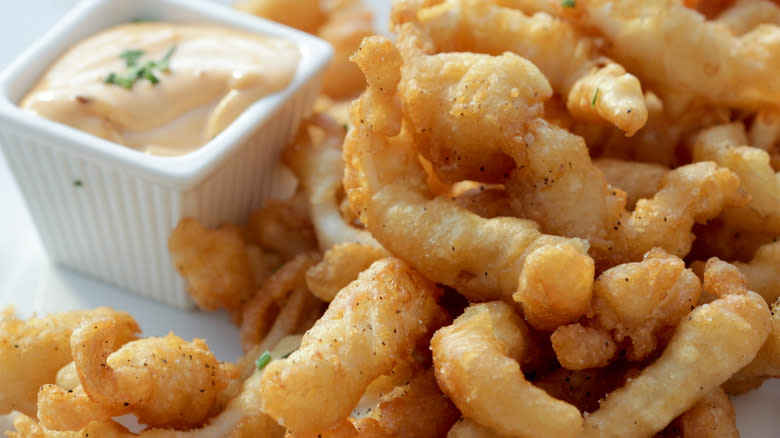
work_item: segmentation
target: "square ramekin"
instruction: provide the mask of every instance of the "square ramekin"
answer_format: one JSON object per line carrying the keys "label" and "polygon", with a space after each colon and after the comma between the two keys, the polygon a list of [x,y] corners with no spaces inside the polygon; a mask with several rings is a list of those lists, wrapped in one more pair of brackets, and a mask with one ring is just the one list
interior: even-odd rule
{"label": "square ramekin", "polygon": [[[0,145],[25,200],[43,244],[51,259],[82,273],[155,300],[181,308],[191,308],[195,305],[186,291],[186,284],[174,268],[167,249],[168,236],[182,217],[193,217],[212,228],[224,222],[243,223],[250,213],[277,190],[278,155],[281,147],[289,140],[319,93],[322,73],[334,51],[326,42],[299,31],[245,14],[206,0],[87,0],[80,3],[0,75]],[[297,44],[301,52],[301,62],[293,82],[285,90],[257,101],[219,135],[198,150],[179,157],[157,157],[127,148],[24,111],[16,105],[38,79],[70,46],[103,29],[138,18],[192,24],[221,24],[290,40]]]}

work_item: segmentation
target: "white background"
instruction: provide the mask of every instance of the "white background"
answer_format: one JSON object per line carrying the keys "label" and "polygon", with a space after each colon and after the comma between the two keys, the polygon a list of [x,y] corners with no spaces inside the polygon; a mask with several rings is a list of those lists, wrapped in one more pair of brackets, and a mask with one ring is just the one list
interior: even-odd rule
{"label": "white background", "polygon": [[[51,263],[45,255],[23,201],[4,159],[0,155],[0,308],[12,304],[22,316],[29,316],[34,312],[43,313],[108,305],[131,313],[139,322],[146,336],[160,336],[172,330],[185,339],[203,337],[221,360],[235,360],[241,353],[237,331],[224,313],[185,312],[166,307],[81,276]],[[62,15],[75,4],[76,0],[25,0],[11,2],[7,0],[7,4],[0,16],[0,69],[4,68]],[[743,438],[774,437],[780,436],[780,381],[776,379],[755,392],[735,399],[738,412],[738,422]],[[387,0],[369,0],[380,12],[379,22],[384,24],[387,16]],[[227,5],[231,0],[217,0]]]}

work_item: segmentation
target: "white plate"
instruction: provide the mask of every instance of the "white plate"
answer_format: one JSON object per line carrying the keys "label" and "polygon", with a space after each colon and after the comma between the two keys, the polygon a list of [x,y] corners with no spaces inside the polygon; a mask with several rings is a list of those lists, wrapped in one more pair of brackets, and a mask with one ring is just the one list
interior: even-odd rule
{"label": "white plate", "polygon": [[[128,312],[136,318],[147,336],[162,336],[172,330],[185,339],[203,337],[221,360],[235,360],[241,353],[237,330],[224,313],[187,312],[164,306],[89,279],[52,264],[47,258],[37,236],[23,201],[6,165],[4,158],[0,157],[0,308],[12,304],[22,316],[30,316],[33,312],[44,313],[108,305]],[[3,35],[0,39],[0,69],[5,68],[15,56],[31,43],[66,11],[75,4],[77,0],[24,0],[13,4],[0,14],[0,27]],[[743,438],[767,438],[780,436],[780,379],[775,379],[753,393],[735,398],[739,428]],[[386,24],[389,0],[367,0],[379,12],[377,23]],[[226,4],[231,0],[214,0]]]}

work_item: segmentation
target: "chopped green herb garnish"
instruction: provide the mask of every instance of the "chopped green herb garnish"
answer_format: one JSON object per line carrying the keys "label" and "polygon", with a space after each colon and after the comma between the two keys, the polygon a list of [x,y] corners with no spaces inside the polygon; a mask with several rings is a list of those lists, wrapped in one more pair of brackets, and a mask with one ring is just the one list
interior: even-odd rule
{"label": "chopped green herb garnish", "polygon": [[562,0],[562,6],[568,8],[574,8],[576,5],[576,0]]}
{"label": "chopped green herb garnish", "polygon": [[156,64],[159,70],[163,72],[169,72],[169,65],[170,59],[177,47],[175,45],[170,48]]}
{"label": "chopped green herb garnish", "polygon": [[145,53],[141,50],[127,50],[118,55],[125,60],[127,68],[123,73],[110,73],[105,79],[104,83],[117,85],[126,89],[132,89],[137,80],[145,79],[154,84],[159,83],[159,78],[155,75],[155,70],[162,72],[166,72],[170,71],[170,59],[177,46],[172,46],[163,56],[159,61],[147,61],[143,64],[139,64],[140,59]]}
{"label": "chopped green herb garnish", "polygon": [[590,105],[595,107],[598,97],[600,89],[598,88],[596,88],[593,98]]}
{"label": "chopped green herb garnish", "polygon": [[282,356],[281,357],[282,359],[286,359],[287,358],[295,351],[297,350],[291,350],[293,351],[288,352]]}
{"label": "chopped green herb garnish", "polygon": [[256,362],[257,370],[262,370],[271,360],[271,356],[270,352],[266,350],[266,351],[262,353]]}
{"label": "chopped green herb garnish", "polygon": [[349,126],[346,122],[344,125],[343,123],[343,127],[345,131],[348,131],[349,130]]}
{"label": "chopped green herb garnish", "polygon": [[131,67],[136,65],[138,61],[143,55],[145,51],[139,50],[126,50],[120,54],[120,58],[124,59],[126,63],[126,66]]}
{"label": "chopped green herb garnish", "polygon": [[81,187],[83,186],[83,182],[80,180],[74,180],[73,183],[74,186],[77,187]]}
{"label": "chopped green herb garnish", "polygon": [[123,75],[119,75],[115,73],[110,73],[108,77],[106,78],[105,83],[117,85],[127,89],[131,89],[134,83],[134,79],[128,77]]}
{"label": "chopped green herb garnish", "polygon": [[145,64],[143,68],[139,72],[140,76],[148,80],[153,84],[158,84],[159,80],[152,72],[154,68],[154,63],[150,61]]}

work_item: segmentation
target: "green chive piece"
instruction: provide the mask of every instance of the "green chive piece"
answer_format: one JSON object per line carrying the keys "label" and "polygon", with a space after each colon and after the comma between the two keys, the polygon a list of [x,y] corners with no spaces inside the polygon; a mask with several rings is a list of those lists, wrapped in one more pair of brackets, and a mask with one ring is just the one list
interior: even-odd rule
{"label": "green chive piece", "polygon": [[598,97],[600,89],[598,88],[596,88],[593,98],[591,102],[591,106],[595,107]]}
{"label": "green chive piece", "polygon": [[576,5],[576,0],[562,0],[562,6],[568,8],[574,8]]}
{"label": "green chive piece", "polygon": [[123,76],[134,81],[142,77],[145,70],[147,69],[148,65],[136,65],[126,70]]}
{"label": "green chive piece", "polygon": [[144,55],[144,51],[140,50],[126,50],[119,54],[120,58],[124,59],[126,63],[126,66],[131,67],[137,64],[138,60]]}
{"label": "green chive piece", "polygon": [[267,349],[266,351],[262,353],[256,362],[257,370],[262,370],[271,360],[271,355],[270,353]]}
{"label": "green chive piece", "polygon": [[168,72],[169,70],[170,59],[178,46],[175,45],[168,49],[168,50],[163,56],[156,64],[159,70],[163,72]]}
{"label": "green chive piece", "polygon": [[73,181],[73,185],[76,187],[81,187],[83,186],[83,182],[82,181],[77,179]]}
{"label": "green chive piece", "polygon": [[125,50],[118,56],[125,60],[127,68],[124,72],[118,74],[113,72],[108,75],[104,81],[105,83],[110,84],[117,85],[128,90],[133,88],[135,82],[141,79],[145,79],[154,85],[160,81],[157,75],[155,75],[155,69],[161,72],[169,72],[170,59],[176,49],[175,44],[165,53],[159,61],[148,61],[139,65],[140,58],[144,55],[144,51],[140,50]]}
{"label": "green chive piece", "polygon": [[283,359],[285,359],[289,357],[292,353],[296,351],[297,350],[293,350],[289,352],[288,352],[282,356],[280,357]]}
{"label": "green chive piece", "polygon": [[160,80],[148,69],[146,69],[142,71],[142,77],[148,80],[153,84],[157,84]]}
{"label": "green chive piece", "polygon": [[115,75],[110,83],[114,84],[126,89],[132,89],[134,84],[135,80],[123,75]]}
{"label": "green chive piece", "polygon": [[153,72],[156,65],[154,61],[147,61],[143,66],[138,72],[138,79],[143,78],[149,80],[153,84],[159,83],[159,79],[155,76]]}

